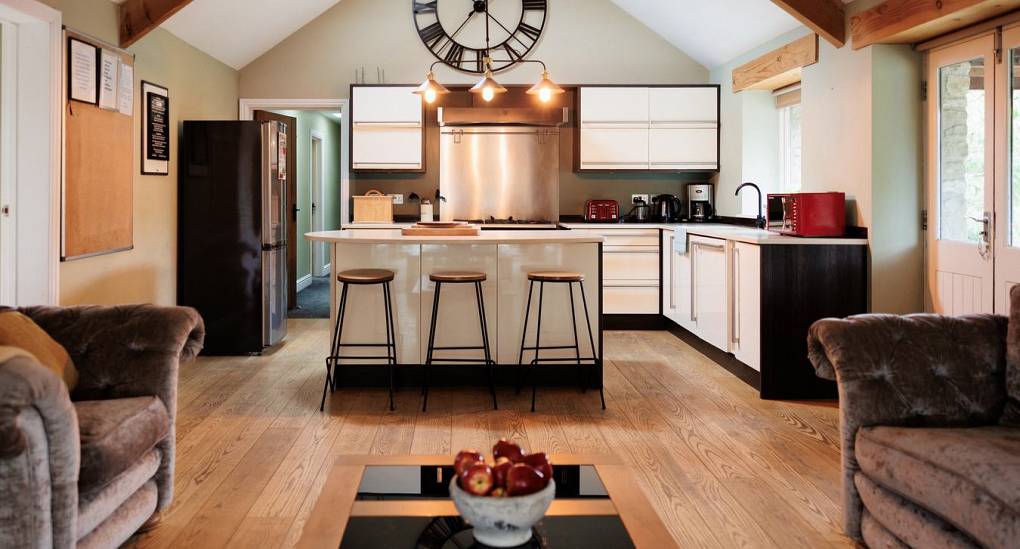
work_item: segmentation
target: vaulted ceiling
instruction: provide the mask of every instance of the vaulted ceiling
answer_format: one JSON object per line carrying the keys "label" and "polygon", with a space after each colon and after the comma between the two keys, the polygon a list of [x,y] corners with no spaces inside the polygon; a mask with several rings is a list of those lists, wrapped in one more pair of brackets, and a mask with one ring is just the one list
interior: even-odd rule
{"label": "vaulted ceiling", "polygon": [[[768,0],[610,0],[616,5],[673,45],[706,67],[713,68],[769,40],[799,27],[799,23]],[[162,27],[199,49],[236,69],[240,69],[266,52],[341,0],[194,0],[163,23]],[[391,2],[407,0],[375,0]]]}

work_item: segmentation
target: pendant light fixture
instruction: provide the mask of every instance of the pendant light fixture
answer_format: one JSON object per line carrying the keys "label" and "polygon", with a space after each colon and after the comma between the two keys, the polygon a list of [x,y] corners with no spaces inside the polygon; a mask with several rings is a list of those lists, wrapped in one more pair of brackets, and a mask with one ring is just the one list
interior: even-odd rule
{"label": "pendant light fixture", "polygon": [[563,89],[549,78],[549,74],[543,62],[543,72],[540,80],[526,92],[531,95],[537,95],[540,101],[544,103],[548,103],[554,95],[565,93]]}
{"label": "pendant light fixture", "polygon": [[496,94],[506,93],[507,89],[501,85],[493,78],[493,74],[491,70],[491,60],[487,56],[484,60],[486,69],[482,79],[477,82],[469,91],[476,94],[480,94],[483,100],[487,102],[492,101]]}
{"label": "pendant light fixture", "polygon": [[426,74],[426,79],[413,93],[422,96],[426,103],[431,104],[435,102],[439,95],[444,95],[450,93],[447,88],[435,80],[432,68]]}

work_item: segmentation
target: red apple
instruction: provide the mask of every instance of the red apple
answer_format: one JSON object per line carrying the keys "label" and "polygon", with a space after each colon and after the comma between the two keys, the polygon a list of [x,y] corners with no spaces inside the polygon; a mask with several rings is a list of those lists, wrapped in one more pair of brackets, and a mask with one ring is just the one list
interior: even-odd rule
{"label": "red apple", "polygon": [[520,462],[531,466],[543,474],[546,479],[551,479],[553,475],[553,471],[552,466],[547,456],[544,452],[539,452],[524,456]]}
{"label": "red apple", "polygon": [[494,484],[495,486],[504,488],[506,487],[507,475],[510,469],[514,465],[508,458],[502,457],[497,460],[496,464],[493,468]]}
{"label": "red apple", "polygon": [[471,465],[477,462],[484,462],[486,457],[478,451],[473,449],[468,449],[460,451],[456,456],[454,463],[455,472],[456,472],[458,476]]}
{"label": "red apple", "polygon": [[541,472],[529,465],[522,463],[516,463],[511,468],[507,475],[507,495],[512,496],[526,495],[540,491],[548,485],[548,480]]}
{"label": "red apple", "polygon": [[488,494],[493,487],[493,472],[491,467],[483,462],[476,462],[465,469],[460,476],[460,484],[461,488],[473,495],[480,496],[484,496]]}
{"label": "red apple", "polygon": [[523,457],[524,453],[523,449],[518,445],[502,437],[493,447],[493,456],[497,459],[504,457],[515,463],[519,461]]}

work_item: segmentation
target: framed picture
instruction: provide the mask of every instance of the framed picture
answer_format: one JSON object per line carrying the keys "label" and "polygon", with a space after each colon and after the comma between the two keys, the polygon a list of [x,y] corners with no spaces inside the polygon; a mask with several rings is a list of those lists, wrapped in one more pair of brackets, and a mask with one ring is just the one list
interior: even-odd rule
{"label": "framed picture", "polygon": [[142,80],[141,85],[142,109],[142,140],[141,171],[142,175],[168,175],[169,171],[170,151],[170,102],[168,89],[164,87]]}
{"label": "framed picture", "polygon": [[98,48],[86,42],[73,38],[69,38],[68,45],[68,97],[72,100],[96,105],[98,101]]}

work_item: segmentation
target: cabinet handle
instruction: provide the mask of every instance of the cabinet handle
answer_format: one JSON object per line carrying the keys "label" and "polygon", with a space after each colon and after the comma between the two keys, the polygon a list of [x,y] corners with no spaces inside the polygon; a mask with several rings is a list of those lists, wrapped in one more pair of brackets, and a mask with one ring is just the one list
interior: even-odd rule
{"label": "cabinet handle", "polygon": [[740,307],[739,303],[740,297],[739,287],[740,279],[739,271],[740,267],[740,260],[739,249],[735,244],[733,247],[733,259],[734,265],[732,270],[733,288],[733,293],[734,297],[733,302],[732,326],[733,332],[733,343],[739,345],[740,343]]}
{"label": "cabinet handle", "polygon": [[691,266],[691,272],[690,283],[691,287],[690,296],[690,322],[697,323],[697,313],[696,309],[697,303],[696,299],[697,277],[697,269],[698,243],[692,242],[690,246]]}
{"label": "cabinet handle", "polygon": [[710,244],[703,242],[697,241],[699,242],[692,242],[691,245],[693,247],[704,248],[716,251],[723,252],[725,251],[725,244]]}
{"label": "cabinet handle", "polygon": [[669,305],[671,310],[675,308],[675,290],[673,282],[675,275],[675,255],[676,255],[674,247],[675,243],[675,235],[670,235],[669,240],[669,246],[668,251],[670,260],[669,261],[669,270],[670,280],[668,281],[669,287]]}

